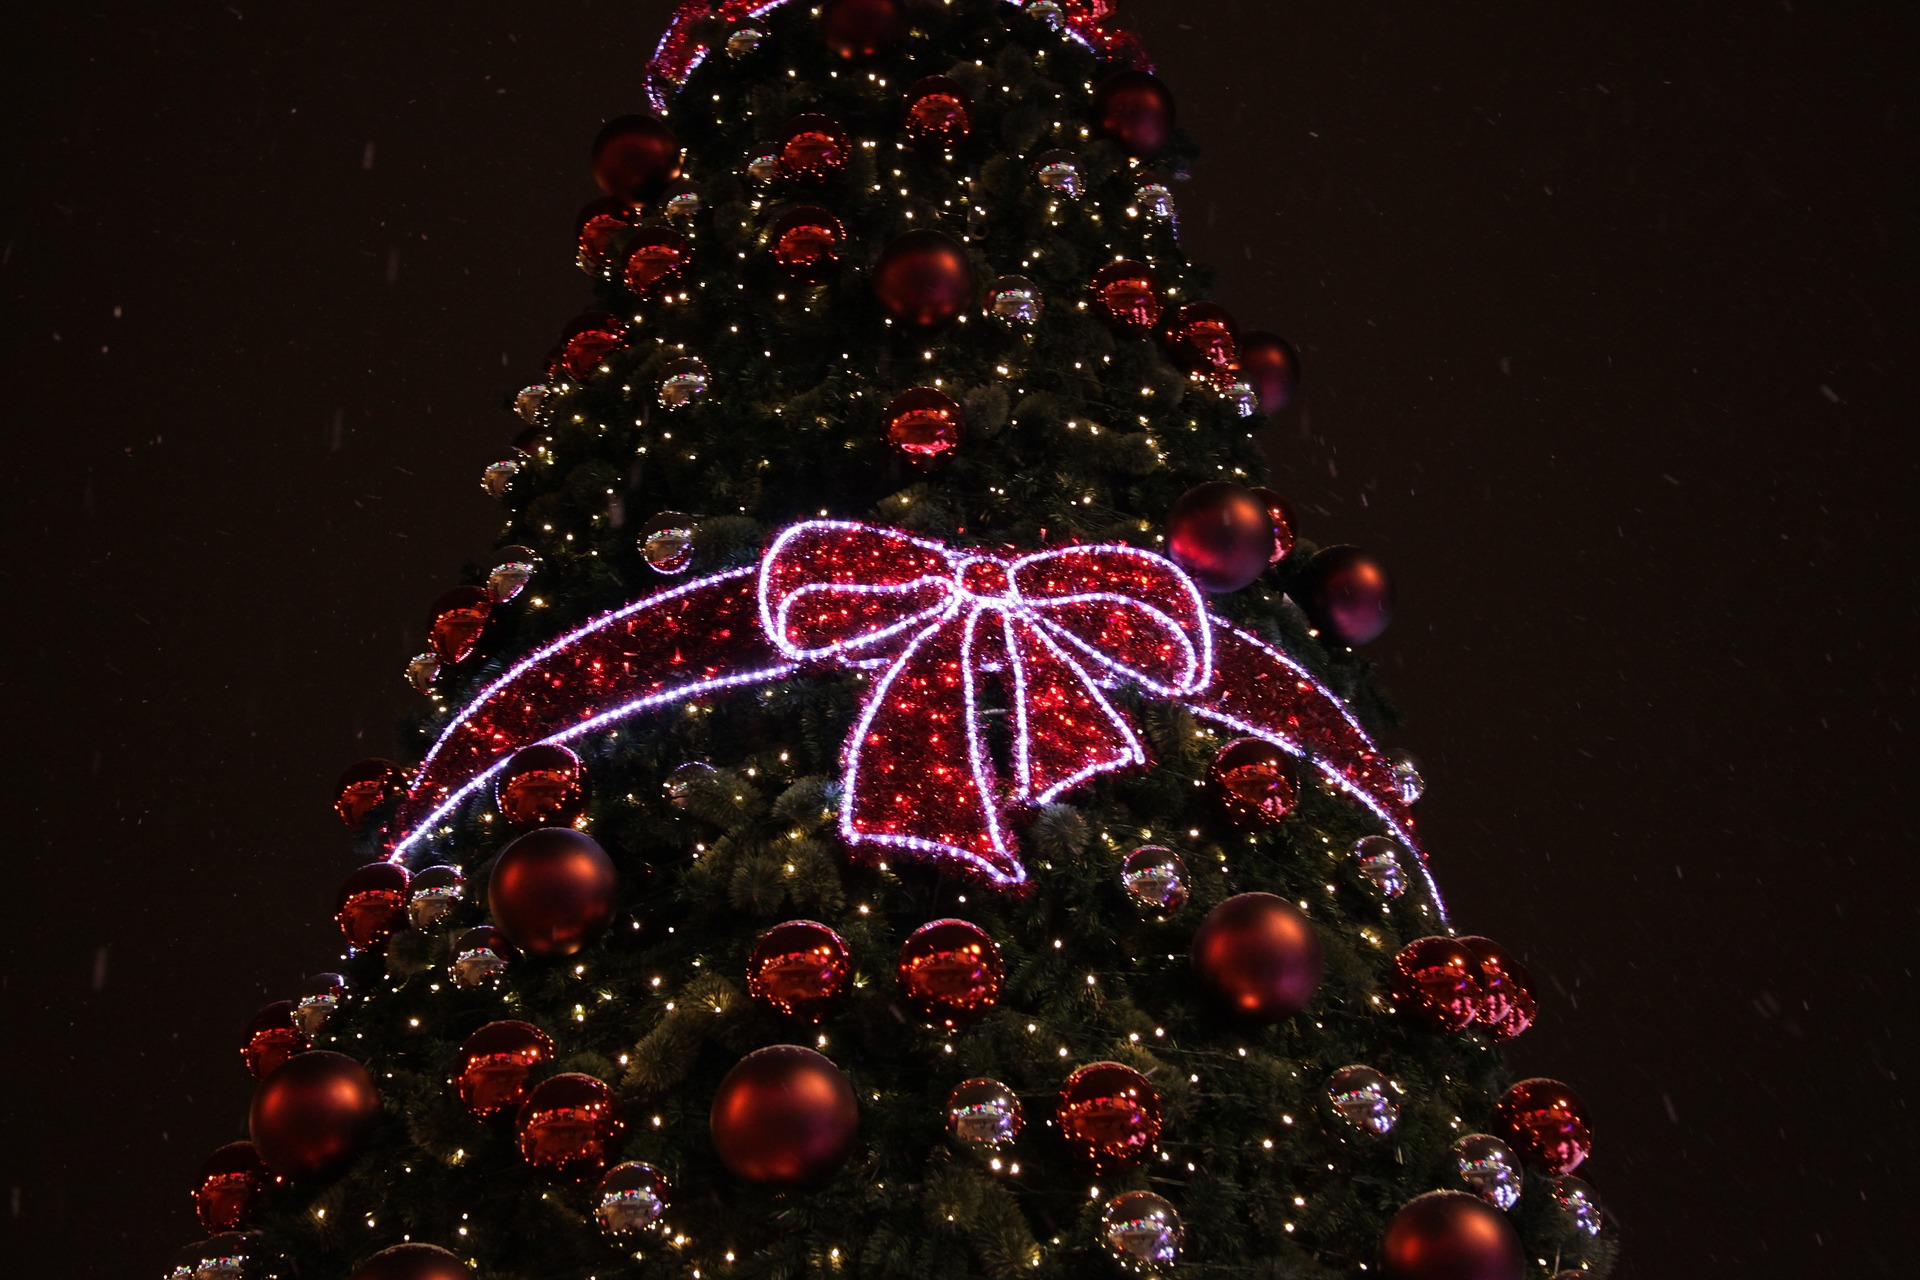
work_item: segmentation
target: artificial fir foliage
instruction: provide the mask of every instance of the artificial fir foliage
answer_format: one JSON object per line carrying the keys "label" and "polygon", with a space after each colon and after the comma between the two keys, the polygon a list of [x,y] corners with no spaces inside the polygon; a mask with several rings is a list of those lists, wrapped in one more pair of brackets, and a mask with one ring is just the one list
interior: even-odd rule
{"label": "artificial fir foliage", "polygon": [[[503,949],[504,971],[470,986],[450,969],[457,937],[524,917],[488,905],[497,862],[518,836],[487,784],[431,819],[377,767],[343,810],[363,860],[461,868],[437,878],[452,909],[388,917],[392,932],[339,962],[349,987],[309,1042],[364,1063],[380,1091],[379,1118],[341,1173],[274,1180],[249,1206],[238,1250],[259,1274],[342,1278],[403,1240],[443,1245],[488,1280],[600,1277],[1063,1277],[1116,1273],[1103,1211],[1127,1190],[1164,1196],[1183,1229],[1177,1259],[1138,1265],[1183,1276],[1299,1278],[1377,1273],[1390,1219],[1422,1192],[1467,1189],[1453,1144],[1491,1128],[1511,1075],[1485,1031],[1438,1032],[1395,1006],[1393,962],[1404,944],[1451,928],[1404,847],[1405,893],[1386,897],[1353,850],[1384,831],[1380,814],[1287,755],[1290,810],[1278,824],[1235,819],[1212,765],[1236,733],[1135,681],[1107,680],[1103,691],[1150,761],[1022,802],[996,792],[1026,884],[1008,885],[933,851],[849,839],[847,754],[881,669],[809,659],[782,675],[656,705],[567,738],[585,783],[565,811],[618,870],[610,926]],[[667,124],[686,154],[677,167],[655,124],[625,131],[642,163],[682,170],[638,181],[602,151],[614,194],[582,218],[582,254],[598,295],[538,388],[512,399],[525,430],[487,482],[507,508],[503,555],[471,567],[474,587],[502,560],[537,565],[521,590],[510,574],[410,678],[432,690],[398,751],[410,770],[518,664],[605,612],[734,570],[758,572],[778,534],[803,520],[857,521],[1004,560],[1065,546],[1119,545],[1165,555],[1167,512],[1196,485],[1264,483],[1254,392],[1225,360],[1192,374],[1176,362],[1166,322],[1208,294],[1208,273],[1184,257],[1164,188],[1193,158],[1184,138],[1156,145],[1154,121],[1102,119],[1116,101],[1151,111],[1158,83],[1101,87],[1138,57],[1100,5],[834,3],[686,5],[670,40]],[[852,1083],[859,1137],[808,1186],[772,1185],[729,1172],[709,1127],[721,1082],[752,1052],[777,1044],[817,1050]],[[526,1083],[577,1072],[610,1085],[622,1134],[582,1180],[559,1180],[524,1159],[513,1115],[477,1120],[455,1085],[470,1035],[506,1019],[545,1033]],[[1229,898],[1257,891],[1308,919],[1324,973],[1302,1013],[1248,1022],[1227,1010],[1189,958],[1200,923]],[[1394,715],[1362,658],[1317,630],[1296,604],[1318,548],[1303,539],[1248,586],[1206,598],[1211,616],[1273,646],[1374,729]],[[1123,1063],[1151,1084],[1163,1128],[1138,1166],[1091,1170],[1064,1139],[1056,1099],[1077,1067]],[[978,925],[998,951],[1001,985],[949,1028],[902,990],[901,947],[923,924],[952,917]],[[756,941],[787,921],[817,921],[845,941],[852,977],[817,1023],[786,1016],[748,993]],[[1533,1275],[1606,1270],[1612,1241],[1582,1230],[1550,1175],[1531,1168],[1509,1213]],[[908,315],[874,273],[900,235],[929,230],[960,249],[967,306]],[[597,1221],[599,1169],[637,1159],[660,1172],[666,1206],[652,1227],[610,1239]],[[948,1094],[970,1079],[1002,1082],[1021,1104],[1018,1137],[984,1151],[949,1134]],[[945,453],[914,452],[887,433],[887,406],[914,388],[933,388],[959,407],[957,442]],[[1010,777],[1021,690],[991,653],[979,661],[984,770]],[[1166,317],[1143,334],[1107,315],[1090,282],[1117,259],[1149,268]],[[1171,848],[1188,869],[1176,906],[1154,911],[1121,882],[1128,854],[1145,845]],[[1329,1081],[1358,1063],[1390,1080],[1377,1133],[1335,1111]],[[829,251],[797,271],[774,251],[796,225],[806,252]],[[796,129],[827,138],[781,165]],[[607,710],[583,684],[572,723]],[[672,661],[719,661],[696,636]],[[954,764],[928,729],[927,767]]]}

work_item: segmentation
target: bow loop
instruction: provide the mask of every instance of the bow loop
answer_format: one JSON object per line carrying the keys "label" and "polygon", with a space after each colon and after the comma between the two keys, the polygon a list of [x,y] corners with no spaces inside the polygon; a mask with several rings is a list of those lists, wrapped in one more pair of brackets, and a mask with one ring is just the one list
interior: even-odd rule
{"label": "bow loop", "polygon": [[1212,631],[1201,595],[1187,575],[1171,562],[1149,552],[1122,546],[1077,546],[1027,556],[1013,565],[1013,580],[1019,594],[1051,632],[1085,655],[1108,678],[1136,682],[1164,696],[1184,695],[1205,687],[1211,677]]}

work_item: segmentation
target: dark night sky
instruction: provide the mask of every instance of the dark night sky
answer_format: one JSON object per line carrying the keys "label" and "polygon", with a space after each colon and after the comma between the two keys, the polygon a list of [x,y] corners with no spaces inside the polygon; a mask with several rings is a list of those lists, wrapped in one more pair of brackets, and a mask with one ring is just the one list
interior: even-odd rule
{"label": "dark night sky", "polygon": [[[1426,828],[1460,925],[1507,940],[1551,990],[1519,1062],[1582,1086],[1599,1119],[1590,1176],[1620,1221],[1628,1276],[1892,1276],[1915,1222],[1915,852],[1909,811],[1914,643],[1915,173],[1910,7],[1708,2],[1639,6],[1162,3],[1128,5],[1207,156],[1180,196],[1189,250],[1223,267],[1222,300],[1249,324],[1294,334],[1308,366],[1306,405],[1271,440],[1278,477],[1316,541],[1364,541],[1397,569],[1402,613],[1377,650],[1411,722],[1396,738],[1427,763]],[[235,1057],[241,1022],[335,953],[330,899],[351,860],[326,801],[341,766],[387,749],[426,602],[489,544],[496,516],[475,480],[514,428],[500,407],[587,295],[569,260],[571,215],[592,193],[583,153],[601,117],[630,110],[665,1],[236,3],[42,5],[8,23],[1,265],[7,752],[0,952],[0,1257],[70,1275],[153,1275],[195,1231],[186,1188],[203,1154],[240,1134],[250,1087]]]}

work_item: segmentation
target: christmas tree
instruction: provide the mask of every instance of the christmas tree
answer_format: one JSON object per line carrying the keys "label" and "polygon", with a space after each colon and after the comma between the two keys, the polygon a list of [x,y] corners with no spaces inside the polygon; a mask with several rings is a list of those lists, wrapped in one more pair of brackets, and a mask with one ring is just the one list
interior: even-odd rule
{"label": "christmas tree", "polygon": [[186,1250],[176,1276],[615,1277],[1334,1276],[1378,1272],[1411,1280],[1605,1273],[1612,1246],[1579,1168],[1591,1147],[1587,1115],[1565,1084],[1513,1078],[1498,1049],[1536,1016],[1528,975],[1496,942],[1455,932],[1413,826],[1419,775],[1370,737],[1394,715],[1362,655],[1391,615],[1388,575],[1365,551],[1300,538],[1252,435],[1294,397],[1299,360],[1281,338],[1240,329],[1181,250],[1171,182],[1193,158],[1144,50],[1102,2],[690,1],[656,49],[641,110],[606,123],[590,152],[603,197],[580,213],[577,246],[598,303],[566,328],[541,381],[511,398],[521,431],[482,481],[508,512],[498,553],[437,601],[407,679],[426,697],[395,755],[349,769],[335,803],[363,858],[339,895],[345,958],[247,1027],[251,1138],[214,1153],[194,1189],[207,1240]]}

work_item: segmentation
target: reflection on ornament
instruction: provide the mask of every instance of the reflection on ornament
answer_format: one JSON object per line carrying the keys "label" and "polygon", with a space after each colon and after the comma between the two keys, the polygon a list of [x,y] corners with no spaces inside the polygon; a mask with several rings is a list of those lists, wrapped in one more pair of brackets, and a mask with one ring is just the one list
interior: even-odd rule
{"label": "reflection on ornament", "polygon": [[638,545],[642,557],[655,572],[670,576],[684,573],[691,567],[696,551],[694,538],[696,517],[681,512],[662,512],[649,521],[639,536]]}
{"label": "reflection on ornament", "polygon": [[351,831],[359,831],[380,808],[405,797],[408,787],[407,773],[397,762],[381,758],[370,758],[356,763],[343,772],[336,784],[334,810],[344,826]]}
{"label": "reflection on ornament", "polygon": [[467,1037],[461,1048],[454,1083],[458,1097],[472,1117],[483,1120],[516,1111],[528,1099],[529,1079],[536,1069],[553,1060],[556,1049],[550,1037],[539,1028],[522,1020],[500,1020],[484,1025]]}
{"label": "reflection on ornament", "polygon": [[987,313],[1013,326],[1030,329],[1038,323],[1045,309],[1045,297],[1039,286],[1029,278],[1016,275],[1004,275],[995,280],[988,291]]}
{"label": "reflection on ornament", "polygon": [[1553,1179],[1551,1194],[1556,1209],[1570,1227],[1592,1237],[1600,1235],[1604,1227],[1603,1211],[1591,1186],[1576,1177],[1564,1176]]}
{"label": "reflection on ornament", "polygon": [[629,291],[642,298],[656,296],[667,291],[679,282],[692,256],[693,246],[686,236],[670,226],[642,228],[627,244],[627,257],[621,273],[622,282]]}
{"label": "reflection on ornament", "polygon": [[309,1038],[317,1034],[345,996],[348,989],[348,982],[344,975],[337,973],[321,973],[304,981],[294,1002],[294,1021]]}
{"label": "reflection on ornament", "polygon": [[1248,491],[1265,507],[1273,531],[1274,547],[1270,557],[1270,563],[1279,563],[1293,548],[1296,542],[1295,521],[1290,504],[1278,493],[1269,487],[1255,486]]}
{"label": "reflection on ornament", "polygon": [[430,608],[427,636],[430,647],[446,662],[461,662],[473,652],[495,603],[484,587],[464,586],[451,589],[439,596]]}
{"label": "reflection on ornament", "polygon": [[823,923],[802,920],[783,923],[761,933],[748,961],[748,995],[761,1004],[787,1016],[817,1022],[843,1000],[852,982],[852,960],[849,947],[841,936]]}
{"label": "reflection on ornament", "polygon": [[630,202],[616,197],[607,197],[585,206],[576,220],[577,265],[589,275],[604,278],[609,274],[619,242],[638,222],[640,213]]}
{"label": "reflection on ornament", "polygon": [[510,760],[495,781],[495,799],[498,809],[510,824],[520,827],[572,825],[583,815],[587,801],[585,768],[578,754],[560,744],[544,743],[521,749]]}
{"label": "reflection on ornament", "polygon": [[1239,325],[1226,309],[1213,302],[1188,303],[1177,311],[1168,326],[1167,345],[1176,365],[1189,374],[1216,376],[1231,374],[1238,369]]}
{"label": "reflection on ornament", "polygon": [[651,1165],[635,1161],[613,1166],[601,1180],[595,1194],[593,1214],[603,1233],[611,1239],[627,1240],[656,1227],[671,1201],[671,1185],[663,1172]]}
{"label": "reflection on ornament", "polygon": [[1121,879],[1126,892],[1137,905],[1163,916],[1179,910],[1187,901],[1190,893],[1188,868],[1179,855],[1172,850],[1161,846],[1142,846],[1129,854],[1122,866]]}
{"label": "reflection on ornament", "polygon": [[748,176],[754,181],[762,185],[769,185],[780,177],[780,159],[777,151],[769,149],[757,153],[750,158],[745,167]]}
{"label": "reflection on ornament", "polygon": [[1274,744],[1259,738],[1242,738],[1228,744],[1216,756],[1208,772],[1222,807],[1236,822],[1255,827],[1277,826],[1293,811],[1299,798],[1293,758]]}
{"label": "reflection on ornament", "polygon": [[441,667],[441,662],[437,653],[425,652],[415,655],[406,665],[404,676],[409,686],[422,695],[432,695]]}
{"label": "reflection on ornament", "polygon": [[1362,874],[1382,897],[1390,900],[1399,897],[1405,890],[1405,878],[1401,861],[1403,851],[1398,843],[1387,837],[1375,835],[1364,837],[1355,844],[1353,852]]}
{"label": "reflection on ornament", "polygon": [[1004,979],[1004,968],[997,945],[982,928],[965,920],[943,919],[921,926],[902,945],[896,974],[903,997],[922,1015],[949,1028],[973,1021],[995,1005]]}
{"label": "reflection on ornament", "polygon": [[919,387],[902,392],[891,400],[884,411],[885,439],[895,452],[916,468],[931,469],[942,462],[959,447],[964,434],[965,420],[960,405],[944,393],[932,387]]}
{"label": "reflection on ornament", "polygon": [[1137,1166],[1156,1150],[1163,1123],[1157,1092],[1142,1074],[1120,1063],[1102,1062],[1081,1067],[1071,1075],[1061,1089],[1055,1116],[1065,1141],[1096,1174],[1123,1171]]}
{"label": "reflection on ornament", "polygon": [[1369,1066],[1355,1064],[1336,1070],[1329,1079],[1328,1094],[1334,1110],[1346,1124],[1363,1132],[1381,1136],[1389,1132],[1398,1124],[1400,1112],[1391,1081],[1384,1074]]}
{"label": "reflection on ornament", "polygon": [[210,1232],[232,1232],[245,1225],[261,1197],[270,1185],[277,1181],[260,1159],[252,1143],[241,1141],[227,1144],[214,1151],[202,1165],[192,1193],[196,1212],[203,1227]]}
{"label": "reflection on ornament", "polygon": [[1022,1109],[1018,1098],[1007,1085],[986,1077],[965,1080],[952,1090],[947,1101],[948,1128],[952,1137],[963,1146],[982,1151],[999,1151],[1011,1145],[1021,1130],[1023,1123]]}
{"label": "reflection on ornament", "polygon": [[453,938],[450,944],[449,974],[457,986],[473,988],[497,984],[507,970],[513,949],[505,934],[493,926],[480,926],[465,930]]}
{"label": "reflection on ornament", "polygon": [[712,765],[702,762],[687,762],[675,768],[664,781],[663,786],[669,802],[677,808],[686,808],[694,790],[716,776],[717,772]]}
{"label": "reflection on ornament", "polygon": [[491,597],[499,604],[516,598],[536,571],[540,562],[537,554],[522,546],[505,546],[498,551],[498,561],[488,575],[486,586]]}
{"label": "reflection on ornament", "polygon": [[1566,1084],[1547,1078],[1531,1078],[1513,1085],[1501,1098],[1494,1110],[1495,1127],[1527,1163],[1559,1176],[1573,1172],[1591,1154],[1592,1142],[1585,1103]]}
{"label": "reflection on ornament", "polygon": [[904,130],[909,140],[918,145],[951,148],[966,138],[971,128],[967,95],[958,83],[946,76],[929,76],[918,81],[907,90],[904,118]]}
{"label": "reflection on ornament", "polygon": [[1489,1134],[1468,1134],[1457,1140],[1452,1149],[1461,1180],[1471,1192],[1496,1208],[1510,1211],[1518,1202],[1522,1193],[1523,1177],[1519,1162],[1507,1144]]}
{"label": "reflection on ornament", "polygon": [[769,228],[768,239],[772,256],[791,278],[804,284],[821,284],[832,278],[839,268],[846,232],[840,220],[828,210],[814,205],[801,205],[788,210]]}
{"label": "reflection on ornament", "polygon": [[1496,1039],[1503,1040],[1519,1035],[1531,1025],[1538,1008],[1531,993],[1531,979],[1522,965],[1499,943],[1486,937],[1468,936],[1458,940],[1474,956],[1478,966],[1479,1003],[1476,1008],[1476,1023]]}
{"label": "reflection on ornament", "polygon": [[1176,1263],[1183,1240],[1183,1228],[1179,1215],[1170,1202],[1150,1191],[1129,1191],[1116,1196],[1104,1206],[1101,1217],[1102,1237],[1110,1255],[1123,1269],[1155,1276]]}
{"label": "reflection on ornament", "polygon": [[1053,151],[1043,155],[1036,160],[1034,167],[1035,181],[1044,189],[1069,198],[1077,198],[1081,193],[1080,169],[1078,155],[1069,151]]}
{"label": "reflection on ornament", "polygon": [[1399,1010],[1437,1031],[1448,1032],[1462,1030],[1476,1019],[1480,998],[1477,958],[1454,938],[1431,935],[1408,944],[1396,954],[1390,975],[1390,991]]}
{"label": "reflection on ornament", "polygon": [[1096,307],[1109,324],[1123,333],[1147,334],[1158,325],[1163,314],[1162,287],[1157,275],[1143,263],[1122,259],[1108,264],[1094,275],[1091,287]]}
{"label": "reflection on ornament", "polygon": [[563,333],[560,345],[550,362],[551,372],[564,374],[575,382],[583,382],[602,370],[606,361],[626,345],[628,334],[627,325],[617,317],[603,312],[587,312],[571,322]]}
{"label": "reflection on ornament", "polygon": [[464,889],[465,879],[463,870],[457,865],[437,865],[425,868],[413,874],[409,882],[408,917],[414,928],[422,930],[430,929],[449,916],[460,903]]}
{"label": "reflection on ornament", "polygon": [[481,488],[491,497],[502,500],[507,494],[521,466],[517,459],[505,459],[488,465],[483,471],[481,479]]}
{"label": "reflection on ornament", "polygon": [[245,1028],[240,1052],[245,1066],[254,1079],[262,1079],[291,1057],[310,1048],[310,1041],[295,1019],[293,1002],[283,1000],[271,1003],[256,1013]]}
{"label": "reflection on ornament", "polygon": [[818,113],[808,113],[793,118],[785,128],[777,154],[780,173],[791,179],[814,183],[824,182],[844,169],[849,151],[849,140],[843,128],[829,117]]}
{"label": "reflection on ornament", "polygon": [[625,1126],[618,1115],[611,1089],[598,1078],[579,1073],[564,1073],[542,1082],[528,1094],[515,1119],[519,1151],[527,1164],[561,1179],[582,1181],[600,1176],[624,1136]]}
{"label": "reflection on ornament", "polygon": [[526,387],[516,394],[514,401],[514,411],[525,422],[530,425],[537,425],[541,420],[543,410],[549,394],[549,388],[543,384],[536,383]]}
{"label": "reflection on ornament", "polygon": [[355,952],[380,950],[394,931],[405,922],[409,874],[402,866],[390,862],[378,862],[361,867],[346,878],[339,893],[334,918],[350,948]]}
{"label": "reflection on ornament", "polygon": [[1241,380],[1214,381],[1208,384],[1214,386],[1227,406],[1239,417],[1252,417],[1257,411],[1258,401],[1250,385]]}
{"label": "reflection on ornament", "polygon": [[709,389],[710,374],[705,362],[695,356],[687,356],[670,361],[662,371],[658,400],[661,407],[670,411],[686,408],[705,396]]}
{"label": "reflection on ornament", "polygon": [[226,1232],[187,1246],[181,1250],[167,1280],[248,1280],[255,1272],[257,1262],[264,1261],[260,1232]]}
{"label": "reflection on ornament", "polygon": [[1136,193],[1133,206],[1142,215],[1161,221],[1174,221],[1177,209],[1171,191],[1164,184],[1152,183],[1141,187]]}
{"label": "reflection on ornament", "polygon": [[1386,754],[1395,780],[1406,802],[1411,805],[1421,799],[1424,792],[1424,782],[1417,760],[1408,752],[1402,749],[1393,749]]}
{"label": "reflection on ornament", "polygon": [[704,201],[699,189],[684,185],[669,195],[661,207],[662,215],[671,223],[685,227],[695,222],[704,208]]}
{"label": "reflection on ornament", "polygon": [[726,52],[733,58],[740,59],[755,51],[765,38],[765,33],[757,28],[742,27],[730,34],[726,43]]}

